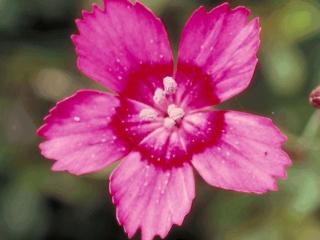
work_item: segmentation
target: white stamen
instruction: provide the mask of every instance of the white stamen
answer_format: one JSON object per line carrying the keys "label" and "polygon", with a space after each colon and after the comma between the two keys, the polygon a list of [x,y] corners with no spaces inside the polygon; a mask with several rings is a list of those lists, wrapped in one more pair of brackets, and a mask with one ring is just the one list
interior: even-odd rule
{"label": "white stamen", "polygon": [[166,94],[174,94],[176,92],[177,88],[177,84],[175,80],[171,77],[167,76],[169,77],[165,77],[163,80],[164,89]]}
{"label": "white stamen", "polygon": [[166,97],[165,99],[165,94],[164,90],[163,90],[159,88],[157,88],[155,92],[153,97],[153,101],[157,104],[161,104],[165,101]]}
{"label": "white stamen", "polygon": [[167,112],[170,118],[174,120],[178,120],[182,118],[185,114],[184,110],[181,108],[180,108],[173,104],[172,104],[168,106]]}
{"label": "white stamen", "polygon": [[155,118],[159,115],[158,114],[154,109],[148,108],[150,109],[142,109],[139,114],[139,116],[141,119],[148,120],[152,120],[157,119]]}
{"label": "white stamen", "polygon": [[164,126],[169,129],[170,129],[175,126],[176,122],[171,118],[168,118],[168,117],[164,119]]}

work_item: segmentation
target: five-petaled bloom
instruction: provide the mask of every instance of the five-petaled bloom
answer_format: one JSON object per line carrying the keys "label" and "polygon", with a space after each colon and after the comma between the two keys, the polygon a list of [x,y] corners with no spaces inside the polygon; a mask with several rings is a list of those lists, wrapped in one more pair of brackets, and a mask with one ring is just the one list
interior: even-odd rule
{"label": "five-petaled bloom", "polygon": [[184,28],[178,50],[177,64],[174,63],[171,49],[165,29],[161,21],[148,9],[139,2],[133,3],[128,0],[105,0],[104,10],[94,4],[92,12],[83,11],[83,18],[75,22],[80,33],[72,36],[78,58],[78,67],[84,74],[111,90],[111,93],[89,90],[83,90],[60,102],[52,109],[37,133],[46,140],[40,145],[43,156],[55,160],[52,169],[56,171],[67,171],[76,175],[86,174],[100,170],[122,158],[121,163],[113,172],[110,178],[109,190],[116,208],[117,218],[131,239],[140,228],[143,240],[151,240],[157,235],[164,239],[173,224],[181,225],[186,215],[190,210],[195,194],[193,167],[209,185],[229,190],[259,194],[277,190],[276,178],[284,179],[286,175],[286,168],[291,162],[287,155],[280,147],[287,139],[272,123],[271,119],[234,111],[223,111],[211,108],[243,91],[250,83],[257,61],[260,27],[258,18],[248,21],[249,10],[244,7],[231,8],[225,3],[208,12],[202,7],[195,11]]}

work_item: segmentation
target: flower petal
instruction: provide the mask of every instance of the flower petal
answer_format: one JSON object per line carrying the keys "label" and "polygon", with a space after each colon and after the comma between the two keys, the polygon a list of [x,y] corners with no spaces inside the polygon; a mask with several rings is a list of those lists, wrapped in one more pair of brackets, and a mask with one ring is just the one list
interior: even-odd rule
{"label": "flower petal", "polygon": [[117,217],[119,222],[124,228],[130,238],[136,233],[140,227],[142,234],[142,240],[152,240],[157,235],[164,239],[173,224],[181,225],[185,217],[190,210],[195,194],[194,178],[192,168],[188,163],[180,167],[168,169],[161,169],[146,161],[142,160],[139,153],[133,152],[127,156],[121,164],[112,174],[110,178],[110,186],[109,190],[112,195],[114,204],[117,206]]}
{"label": "flower petal", "polygon": [[97,171],[103,168],[127,154],[129,149],[123,141],[115,136],[109,125],[112,116],[115,112],[115,109],[119,103],[118,99],[108,94],[96,91],[85,90],[77,92],[76,94],[60,102],[51,110],[49,115],[44,119],[44,124],[38,131],[38,135],[46,139],[39,145],[43,156],[50,159],[56,160],[52,168],[55,171],[67,171],[73,174],[78,175]]}
{"label": "flower petal", "polygon": [[225,125],[219,141],[211,147],[209,147],[202,153],[194,155],[192,162],[194,166],[205,180],[211,185],[225,189],[244,192],[263,193],[269,190],[276,191],[277,189],[275,178],[285,179],[286,175],[286,167],[290,165],[291,161],[285,152],[281,149],[281,145],[286,141],[286,137],[273,125],[270,119],[244,113],[229,111],[231,112],[224,112]]}
{"label": "flower petal", "polygon": [[[208,12],[202,6],[195,12],[189,20],[184,29],[179,47],[178,62],[178,74],[191,67],[195,68],[209,79],[212,90],[216,97],[211,100],[211,104],[208,99],[208,105],[214,104],[224,101],[236,95],[245,89],[249,84],[253,75],[257,60],[256,56],[260,42],[259,36],[260,30],[259,19],[257,18],[248,23],[249,9],[242,7],[238,7],[234,9],[230,9],[229,5],[225,3]],[[197,81],[200,80],[196,78],[191,81]]]}
{"label": "flower petal", "polygon": [[103,10],[94,5],[91,13],[83,11],[83,19],[77,20],[76,23],[79,31],[79,35],[73,35],[72,39],[75,45],[78,58],[78,67],[87,76],[107,87],[117,92],[122,92],[127,86],[129,80],[136,77],[146,71],[150,74],[149,67],[156,71],[161,69],[163,76],[172,74],[173,64],[171,49],[165,29],[162,23],[150,10],[146,8],[139,2],[133,3],[128,0],[105,0],[105,9]]}

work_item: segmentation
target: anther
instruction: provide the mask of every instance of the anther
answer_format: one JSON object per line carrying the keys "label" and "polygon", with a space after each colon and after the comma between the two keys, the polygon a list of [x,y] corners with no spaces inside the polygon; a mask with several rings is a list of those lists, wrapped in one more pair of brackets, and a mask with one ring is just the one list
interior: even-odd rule
{"label": "anther", "polygon": [[170,129],[174,127],[176,123],[172,118],[167,117],[167,118],[164,119],[164,126],[168,129]]}
{"label": "anther", "polygon": [[167,112],[170,118],[174,120],[178,120],[184,117],[185,113],[183,109],[176,106],[177,105],[172,104],[168,106]]}
{"label": "anther", "polygon": [[142,109],[139,114],[139,116],[141,119],[148,120],[152,120],[156,119],[156,118],[158,115],[158,113],[154,110],[150,108],[145,108],[147,109]]}
{"label": "anther", "polygon": [[164,103],[164,102],[166,99],[164,90],[163,90],[159,88],[157,88],[154,94],[153,99],[154,102],[159,105],[163,103]]}
{"label": "anther", "polygon": [[177,84],[175,80],[171,77],[167,76],[169,77],[165,77],[163,80],[164,89],[166,94],[174,94],[176,92],[177,88]]}

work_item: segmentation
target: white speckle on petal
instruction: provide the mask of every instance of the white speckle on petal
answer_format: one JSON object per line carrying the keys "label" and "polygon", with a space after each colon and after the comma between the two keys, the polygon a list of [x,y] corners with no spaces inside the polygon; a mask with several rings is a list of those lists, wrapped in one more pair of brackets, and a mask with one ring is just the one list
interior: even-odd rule
{"label": "white speckle on petal", "polygon": [[73,118],[75,120],[73,121],[80,122],[81,118],[80,120],[80,117],[76,116]]}

